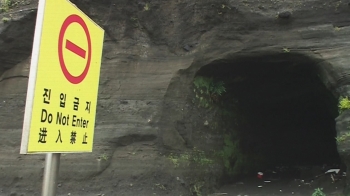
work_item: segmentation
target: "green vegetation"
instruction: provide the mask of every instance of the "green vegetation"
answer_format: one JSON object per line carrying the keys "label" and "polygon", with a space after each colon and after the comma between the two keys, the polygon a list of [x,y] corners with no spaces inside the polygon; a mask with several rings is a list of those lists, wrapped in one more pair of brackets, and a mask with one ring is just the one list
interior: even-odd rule
{"label": "green vegetation", "polygon": [[350,137],[350,132],[343,134],[342,135],[335,138],[337,143],[339,144],[343,142]]}
{"label": "green vegetation", "polygon": [[179,167],[180,163],[183,162],[188,162],[189,158],[188,159],[187,154],[177,155],[173,155],[175,154],[170,153],[170,155],[168,155],[168,159],[174,164],[175,168]]}
{"label": "green vegetation", "polygon": [[227,8],[227,9],[231,10],[231,7],[228,6],[224,4],[222,4],[221,7],[223,9]]}
{"label": "green vegetation", "polygon": [[320,188],[319,188],[315,189],[315,190],[312,195],[313,196],[326,196],[326,195],[322,190],[324,189]]}
{"label": "green vegetation", "polygon": [[12,19],[5,17],[3,17],[2,20],[3,23],[6,23],[10,21]]}
{"label": "green vegetation", "polygon": [[[195,156],[190,156],[193,161],[201,164],[202,165],[213,163],[213,160],[217,160],[222,163],[226,171],[227,177],[233,177],[242,174],[247,174],[260,168],[264,162],[263,156],[259,154],[260,149],[243,149],[241,141],[242,136],[239,132],[240,127],[247,123],[243,111],[240,111],[237,100],[232,93],[227,93],[223,99],[222,97],[226,92],[225,83],[222,81],[207,77],[201,76],[197,76],[193,80],[195,97],[192,99],[193,103],[200,107],[214,109],[206,112],[215,112],[215,114],[210,114],[214,117],[210,121],[209,126],[212,131],[220,132],[223,136],[222,140],[222,149],[215,152],[216,157],[212,160],[207,158],[204,154],[196,152],[197,160]],[[180,162],[185,162],[184,160],[189,157],[185,155],[173,156],[170,157],[175,166],[178,166]]]}
{"label": "green vegetation", "polygon": [[340,0],[336,2],[335,5],[335,11],[337,11],[342,2],[341,0]]}
{"label": "green vegetation", "polygon": [[191,192],[195,194],[197,196],[202,196],[201,188],[204,186],[204,182],[196,182],[191,188]]}
{"label": "green vegetation", "polygon": [[224,136],[224,145],[223,150],[218,154],[222,157],[225,169],[228,171],[228,174],[233,174],[232,160],[233,160],[236,158],[237,154],[238,151],[239,153],[238,144],[239,146],[239,141],[233,142],[232,140],[232,136],[228,134],[227,134],[225,135]]}
{"label": "green vegetation", "polygon": [[10,8],[17,6],[19,3],[19,1],[15,0],[1,0],[0,5],[0,12],[8,12]]}
{"label": "green vegetation", "polygon": [[193,162],[198,164],[202,166],[213,164],[213,160],[208,158],[204,152],[204,151],[199,150],[195,148],[194,147],[191,155],[191,159]]}
{"label": "green vegetation", "polygon": [[156,184],[155,185],[155,186],[162,190],[166,190],[166,187],[162,184],[158,183]]}
{"label": "green vegetation", "polygon": [[107,161],[109,157],[106,153],[101,154],[98,158],[98,160],[102,160]]}
{"label": "green vegetation", "polygon": [[260,165],[264,163],[263,160],[265,160],[261,156],[247,152],[243,152],[240,145],[240,140],[236,137],[231,134],[225,134],[224,137],[224,144],[223,148],[221,152],[219,152],[219,156],[221,157],[227,174],[232,177],[239,174],[247,174],[252,171],[258,170]]}
{"label": "green vegetation", "polygon": [[175,167],[179,167],[181,165],[179,164],[184,164],[188,166],[191,162],[192,163],[202,166],[213,164],[214,161],[213,160],[208,158],[204,152],[195,148],[193,148],[193,150],[188,152],[182,153],[184,154],[175,155],[171,153],[172,154],[168,155],[168,159],[173,163]]}
{"label": "green vegetation", "polygon": [[194,91],[196,94],[196,96],[193,102],[198,102],[198,106],[202,107],[207,108],[213,104],[214,102],[218,102],[220,97],[225,91],[226,93],[226,89],[224,85],[224,82],[222,81],[215,82],[213,78],[210,78],[201,76],[197,76],[194,80],[194,87],[195,85]]}
{"label": "green vegetation", "polygon": [[146,3],[144,7],[144,11],[149,11],[150,9],[150,4],[148,3]]}
{"label": "green vegetation", "polygon": [[350,99],[349,101],[348,97],[340,97],[338,106],[339,112],[340,113],[346,110],[349,110],[350,108]]}
{"label": "green vegetation", "polygon": [[224,82],[223,81],[215,82],[213,78],[209,78],[200,76],[196,76],[198,77],[195,77],[194,82],[195,87],[201,91],[201,94],[206,93],[207,95],[211,95],[211,97],[214,95],[221,96],[222,93],[226,92],[226,90],[224,86]]}
{"label": "green vegetation", "polygon": [[140,28],[141,26],[138,18],[136,17],[131,17],[130,19],[132,22],[134,28]]}
{"label": "green vegetation", "polygon": [[[348,97],[340,97],[338,105],[338,109],[339,113],[341,113],[345,111],[350,109],[350,101]],[[335,138],[337,143],[340,144],[344,142],[349,138],[350,138],[350,131],[348,132],[343,134],[339,136],[338,136]]]}
{"label": "green vegetation", "polygon": [[339,27],[334,27],[335,32],[336,31],[340,31],[342,29]]}
{"label": "green vegetation", "polygon": [[284,48],[282,49],[284,53],[289,53],[290,51],[290,49],[286,48]]}
{"label": "green vegetation", "polygon": [[241,169],[242,165],[239,164],[244,163],[243,156],[244,156],[241,152],[240,145],[239,147],[240,142],[239,139],[235,138],[230,134],[225,134],[224,137],[224,145],[223,149],[219,154],[223,161],[225,169],[228,175],[231,176],[238,174],[240,172],[244,172],[242,171],[238,171]]}

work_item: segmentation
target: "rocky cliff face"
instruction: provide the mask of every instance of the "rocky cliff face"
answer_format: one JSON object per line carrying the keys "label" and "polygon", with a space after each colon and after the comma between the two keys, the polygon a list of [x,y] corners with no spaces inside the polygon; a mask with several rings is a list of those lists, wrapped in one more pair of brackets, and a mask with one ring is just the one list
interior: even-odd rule
{"label": "rocky cliff face", "polygon": [[[246,104],[262,102],[263,106],[283,99],[287,104],[292,100],[298,99],[315,87],[311,81],[309,88],[295,90],[287,85],[288,81],[303,87],[307,78],[314,76],[322,87],[311,100],[326,99],[317,103],[324,106],[331,124],[330,131],[337,127],[338,137],[347,132],[347,127],[339,125],[348,122],[348,113],[341,113],[335,126],[334,119],[337,115],[337,99],[341,96],[349,96],[348,60],[350,32],[349,24],[350,8],[347,2],[318,0],[297,1],[287,0],[219,0],[190,1],[186,0],[168,1],[116,0],[102,1],[77,0],[72,1],[105,30],[93,153],[62,155],[58,193],[110,194],[131,195],[138,193],[169,195],[197,193],[199,189],[209,192],[220,183],[224,166],[219,163],[209,167],[205,165],[197,169],[193,162],[188,166],[178,167],[180,158],[168,152],[183,154],[189,151],[195,154],[209,154],[212,149],[219,151],[223,146],[224,131],[215,131],[218,127],[225,128],[232,125],[222,125],[215,109],[209,110],[197,107],[193,84],[195,76],[208,76],[226,82],[226,90],[235,89],[238,81],[247,81],[241,88],[256,88],[243,99],[259,97]],[[5,194],[15,193],[29,195],[39,195],[44,159],[43,155],[19,155],[20,142],[34,28],[37,2],[29,1],[11,7],[2,13],[3,20],[0,24],[0,142],[1,191]],[[338,145],[338,151],[349,166],[347,145]],[[278,80],[255,87],[274,76],[273,72],[279,74]],[[290,79],[280,82],[286,76],[303,78],[298,81]],[[233,97],[235,93],[244,94],[245,90],[233,92],[227,94]],[[207,126],[219,121],[218,126]],[[326,137],[334,138],[330,132]],[[288,87],[288,92],[284,93],[283,89]],[[262,94],[254,94],[260,89]],[[311,132],[315,135],[324,133]]]}

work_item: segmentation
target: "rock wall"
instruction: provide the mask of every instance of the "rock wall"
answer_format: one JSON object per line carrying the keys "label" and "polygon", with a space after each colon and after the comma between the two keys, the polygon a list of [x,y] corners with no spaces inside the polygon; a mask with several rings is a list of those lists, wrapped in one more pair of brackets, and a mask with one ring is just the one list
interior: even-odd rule
{"label": "rock wall", "polygon": [[[189,0],[167,1],[152,0],[148,1],[113,0],[107,1],[74,0],[74,3],[106,30],[103,51],[93,154],[70,154],[62,156],[60,175],[60,190],[62,194],[66,191],[79,191],[83,190],[112,192],[118,189],[121,194],[134,193],[131,191],[146,191],[146,189],[131,189],[133,183],[142,184],[149,176],[157,184],[165,180],[168,186],[164,194],[173,195],[175,189],[182,193],[188,193],[189,181],[184,187],[181,179],[186,179],[186,172],[171,170],[163,155],[164,149],[173,150],[187,150],[186,142],[179,132],[177,124],[183,121],[189,109],[187,100],[195,74],[201,67],[214,62],[284,53],[304,55],[318,62],[320,75],[323,81],[336,97],[349,95],[348,63],[349,55],[349,5],[341,1],[310,0],[304,1],[282,0],[284,1],[222,0],[187,1]],[[0,24],[0,118],[1,170],[10,172],[1,172],[1,183],[3,193],[18,192],[31,192],[35,195],[40,189],[44,158],[42,155],[19,155],[19,151],[32,39],[34,28],[36,1],[12,8],[0,16],[11,18],[8,22],[3,20]],[[96,185],[100,181],[109,181],[102,185]],[[186,132],[191,132],[191,126],[187,126]],[[347,161],[347,153],[341,153]],[[100,157],[108,157],[103,162]],[[157,191],[165,191],[158,186]],[[340,118],[341,123],[347,118]],[[154,189],[147,189],[151,194]],[[341,133],[345,128],[339,128]]]}

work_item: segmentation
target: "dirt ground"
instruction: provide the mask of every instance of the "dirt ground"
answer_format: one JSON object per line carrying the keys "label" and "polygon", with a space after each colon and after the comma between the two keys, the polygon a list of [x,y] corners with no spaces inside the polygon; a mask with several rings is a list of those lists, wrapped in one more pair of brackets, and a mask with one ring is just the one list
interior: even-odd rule
{"label": "dirt ground", "polygon": [[311,178],[304,180],[298,179],[299,175],[287,174],[283,174],[277,178],[269,177],[261,179],[256,178],[258,177],[250,177],[225,185],[220,188],[219,192],[212,195],[253,196],[270,196],[274,195],[279,196],[287,196],[291,195],[300,196],[311,196],[314,191],[319,188],[328,196],[338,196],[342,195],[343,188],[345,185],[345,177],[339,177],[333,180],[331,174],[327,174],[316,178]]}
{"label": "dirt ground", "polygon": [[161,196],[165,195],[174,196],[217,196],[221,195],[234,196],[300,196],[311,196],[315,189],[322,188],[324,193],[328,196],[341,196],[345,182],[345,177],[341,175],[336,175],[333,173],[324,173],[332,168],[321,169],[322,166],[286,167],[287,168],[280,167],[273,170],[268,170],[264,171],[263,179],[259,179],[256,175],[248,175],[231,182],[227,182],[208,194],[202,187],[197,193],[193,188],[193,184],[191,180],[190,171],[185,171],[179,172],[179,168],[157,149],[153,140],[148,142],[137,142],[131,145],[117,148],[101,166],[102,168],[101,173],[84,182],[84,180],[79,182],[65,182],[61,176],[57,190],[57,196],[75,195],[82,196],[141,196],[154,195]]}

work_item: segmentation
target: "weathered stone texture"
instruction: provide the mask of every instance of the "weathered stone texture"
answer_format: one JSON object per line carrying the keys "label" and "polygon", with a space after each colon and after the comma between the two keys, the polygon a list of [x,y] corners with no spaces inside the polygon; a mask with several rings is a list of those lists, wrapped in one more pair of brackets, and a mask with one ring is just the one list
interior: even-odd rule
{"label": "weathered stone texture", "polygon": [[[138,142],[158,141],[156,149],[149,148],[152,158],[145,160],[149,165],[163,147],[170,149],[186,149],[185,141],[179,132],[178,123],[183,121],[187,111],[186,100],[190,92],[190,86],[197,71],[205,65],[219,61],[234,61],[244,57],[250,58],[286,52],[306,56],[319,64],[319,76],[336,97],[349,95],[349,46],[350,34],[349,26],[350,8],[347,3],[340,1],[312,0],[303,1],[285,0],[280,1],[250,0],[215,0],[193,1],[186,0],[170,1],[151,0],[147,1],[114,0],[104,1],[76,0],[75,3],[105,29],[105,35],[98,101],[94,148],[94,153],[62,156],[61,174],[62,180],[81,180],[100,175],[101,179],[108,178],[108,173],[127,165],[127,160],[122,166],[118,165],[119,159],[115,158],[120,149]],[[11,190],[4,185],[20,186],[20,193],[31,187],[31,191],[39,190],[44,159],[42,155],[19,155],[19,150],[30,59],[30,51],[34,29],[34,17],[31,9],[25,12],[14,8],[12,16],[3,12],[2,17],[13,17],[12,21],[0,24],[0,161],[1,171],[9,170],[16,171],[11,173],[1,172],[1,178],[0,183],[6,193]],[[113,158],[102,164],[95,159],[104,153]],[[131,159],[138,162],[142,157]],[[186,131],[191,131],[190,125]],[[71,188],[76,191],[80,188]]]}

